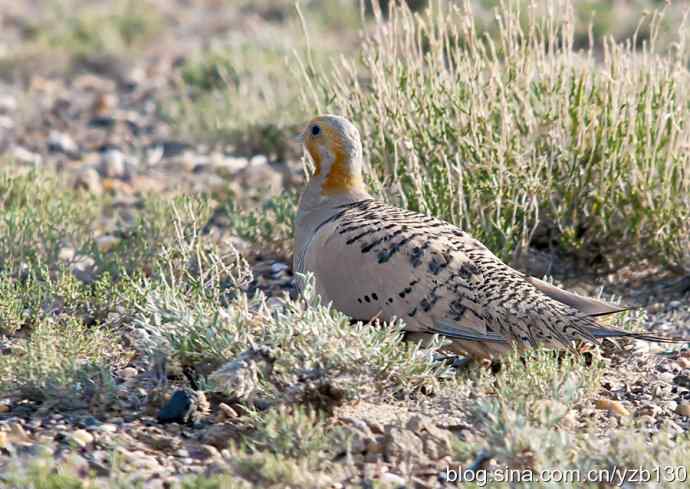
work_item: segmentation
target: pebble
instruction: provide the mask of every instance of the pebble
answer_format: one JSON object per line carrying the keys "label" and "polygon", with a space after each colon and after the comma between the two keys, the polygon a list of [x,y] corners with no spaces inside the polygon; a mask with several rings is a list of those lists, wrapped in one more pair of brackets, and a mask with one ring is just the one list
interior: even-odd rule
{"label": "pebble", "polygon": [[690,402],[684,401],[679,404],[676,409],[676,412],[682,416],[690,416]]}
{"label": "pebble", "polygon": [[137,376],[138,375],[138,371],[136,368],[132,367],[125,367],[119,371],[119,376],[125,379],[129,379]]}
{"label": "pebble", "polygon": [[226,419],[234,419],[238,417],[238,414],[232,407],[222,402],[218,405],[220,412],[218,417],[220,422]]}
{"label": "pebble", "polygon": [[49,134],[47,143],[49,151],[62,153],[73,156],[77,156],[79,152],[79,148],[72,138],[68,134],[52,130]]}
{"label": "pebble", "polygon": [[4,95],[0,95],[0,112],[14,112],[17,107],[17,103],[16,98],[10,95],[6,95],[2,94]]}
{"label": "pebble", "polygon": [[127,171],[124,153],[117,149],[108,149],[103,152],[100,164],[100,175],[104,177],[121,179],[126,177]]}
{"label": "pebble", "polygon": [[113,249],[119,244],[121,240],[114,236],[108,235],[104,235],[96,238],[96,243],[98,248],[101,253],[108,253]]}
{"label": "pebble", "polygon": [[617,416],[629,416],[630,412],[625,408],[621,402],[607,399],[600,399],[595,401],[595,406],[597,409],[604,410],[608,411],[608,412]]}
{"label": "pebble", "polygon": [[405,479],[398,475],[394,474],[390,472],[386,472],[380,475],[380,479],[384,484],[391,485],[397,488],[406,487],[406,483]]}
{"label": "pebble", "polygon": [[196,409],[197,399],[196,393],[188,389],[180,389],[175,392],[170,399],[161,409],[157,417],[158,421],[163,424],[176,422],[179,423],[186,423],[190,421]]}
{"label": "pebble", "polygon": [[42,157],[38,154],[32,152],[25,148],[21,146],[15,146],[12,150],[12,158],[17,161],[21,163],[31,164],[35,166],[39,166],[42,162]]}
{"label": "pebble", "polygon": [[100,175],[96,169],[92,167],[86,167],[77,174],[74,185],[75,189],[83,189],[98,195],[103,193],[103,187]]}
{"label": "pebble", "polygon": [[79,429],[74,431],[69,438],[72,442],[82,448],[92,443],[94,439],[93,435],[92,435],[87,431],[83,429]]}
{"label": "pebble", "polygon": [[111,423],[104,423],[94,429],[96,429],[96,431],[100,431],[108,433],[113,433],[117,432],[118,428],[117,426]]}
{"label": "pebble", "polygon": [[677,410],[678,404],[676,401],[670,400],[668,401],[661,401],[659,404],[665,409],[670,412],[673,412]]}

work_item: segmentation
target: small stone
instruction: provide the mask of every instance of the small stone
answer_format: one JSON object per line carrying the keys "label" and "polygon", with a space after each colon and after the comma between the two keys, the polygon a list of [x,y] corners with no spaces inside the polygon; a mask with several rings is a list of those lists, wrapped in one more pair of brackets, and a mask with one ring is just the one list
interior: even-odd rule
{"label": "small stone", "polygon": [[268,164],[268,158],[264,155],[256,155],[252,157],[250,161],[250,165],[255,166],[264,165]]}
{"label": "small stone", "polygon": [[111,423],[104,423],[94,429],[98,431],[106,432],[107,433],[113,433],[117,432],[118,428],[117,426]]}
{"label": "small stone", "polygon": [[101,253],[108,253],[113,249],[119,244],[121,240],[114,236],[108,235],[104,235],[96,238],[96,243],[98,248]]}
{"label": "small stone", "polygon": [[127,169],[124,155],[119,149],[106,149],[103,153],[99,168],[101,177],[114,178],[120,179],[126,177],[127,173]]}
{"label": "small stone", "polygon": [[676,360],[676,362],[680,368],[685,369],[690,369],[690,359],[689,359],[685,357],[681,357]]}
{"label": "small stone", "polygon": [[93,442],[94,438],[89,432],[83,429],[78,429],[71,434],[70,441],[71,441],[78,446],[83,448]]}
{"label": "small stone", "polygon": [[669,412],[674,412],[676,411],[678,407],[678,403],[676,401],[670,400],[668,401],[663,401],[659,403],[663,408]]}
{"label": "small stone", "polygon": [[683,401],[677,406],[676,411],[679,415],[684,416],[690,416],[690,402],[686,401]]}
{"label": "small stone", "polygon": [[668,304],[668,308],[671,312],[672,311],[679,309],[681,305],[680,301],[676,300],[672,301]]}
{"label": "small stone", "polygon": [[640,416],[648,416],[655,417],[660,413],[662,409],[658,406],[654,404],[649,404],[640,408],[638,412]]}
{"label": "small stone", "polygon": [[193,459],[200,460],[209,460],[207,459],[221,460],[222,457],[218,449],[210,445],[201,445],[190,448],[189,454]]}
{"label": "small stone", "polygon": [[396,488],[402,488],[406,487],[406,483],[405,479],[397,475],[390,472],[386,472],[380,475],[380,479],[383,483]]}
{"label": "small stone", "polygon": [[76,156],[79,152],[79,148],[72,138],[68,134],[53,130],[49,133],[47,145],[48,145],[48,150],[52,152],[60,152],[72,156]]}
{"label": "small stone", "polygon": [[417,456],[424,453],[424,446],[423,441],[412,432],[392,425],[388,425],[385,430],[384,447],[385,453],[388,458],[404,458],[413,456]]}
{"label": "small stone", "polygon": [[100,174],[93,167],[87,167],[80,171],[77,176],[74,185],[75,189],[83,189],[98,195],[103,192],[103,187]]}
{"label": "small stone", "polygon": [[138,370],[136,368],[132,367],[126,367],[119,371],[120,378],[121,377],[125,379],[135,378],[138,374]]}
{"label": "small stone", "polygon": [[690,388],[690,377],[687,375],[678,375],[673,378],[673,382],[676,384],[686,388]]}
{"label": "small stone", "polygon": [[79,255],[73,259],[71,270],[75,277],[83,282],[88,284],[93,282],[95,279],[95,267],[96,263],[95,259],[89,256]]}
{"label": "small stone", "polygon": [[6,413],[10,411],[11,409],[11,405],[9,401],[0,401],[0,413]]}
{"label": "small stone", "polygon": [[0,112],[6,112],[4,113],[14,112],[17,107],[17,103],[16,98],[8,94],[2,94],[0,97]]}
{"label": "small stone", "polygon": [[200,437],[200,441],[204,444],[212,446],[219,450],[226,449],[231,441],[239,439],[241,430],[231,423],[217,423],[210,426],[203,431]]}
{"label": "small stone", "polygon": [[608,412],[617,416],[629,416],[630,412],[625,408],[621,402],[607,399],[600,399],[595,401],[595,406],[597,409],[604,410],[608,411]]}
{"label": "small stone", "polygon": [[227,419],[233,419],[238,418],[238,414],[233,408],[226,404],[221,402],[218,407],[219,407],[220,412],[218,417],[219,421],[223,421]]}
{"label": "small stone", "polygon": [[23,147],[19,146],[15,146],[12,150],[12,158],[18,162],[23,163],[30,164],[36,166],[40,165],[42,162],[42,158],[38,153],[34,153]]}
{"label": "small stone", "polygon": [[193,420],[197,408],[198,398],[198,394],[190,389],[180,389],[175,392],[167,403],[160,409],[157,419],[162,424],[175,422],[180,423],[186,423]]}

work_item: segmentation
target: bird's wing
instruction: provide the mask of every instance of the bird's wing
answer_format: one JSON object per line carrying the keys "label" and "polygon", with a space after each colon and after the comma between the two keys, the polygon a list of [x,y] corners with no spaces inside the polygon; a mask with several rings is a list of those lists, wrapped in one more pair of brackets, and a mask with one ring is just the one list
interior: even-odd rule
{"label": "bird's wing", "polygon": [[399,318],[405,321],[407,329],[414,332],[431,332],[445,320],[446,326],[433,332],[450,335],[464,335],[478,341],[496,339],[496,332],[487,329],[477,291],[483,279],[480,271],[452,241],[449,233],[457,228],[440,220],[373,201],[368,201],[339,214],[318,228],[304,257],[305,269],[313,272],[317,280],[317,290],[338,309],[357,319],[367,319],[377,316],[385,320]]}
{"label": "bird's wing", "polygon": [[562,303],[572,307],[584,315],[589,316],[600,316],[622,312],[632,309],[628,307],[623,307],[607,303],[600,300],[582,296],[572,292],[567,291],[534,277],[525,277],[529,282],[543,293],[548,296]]}
{"label": "bird's wing", "polygon": [[354,318],[364,320],[376,317],[386,320],[399,318],[405,321],[408,331],[439,334],[462,341],[506,344],[513,341],[527,347],[541,344],[570,347],[575,339],[599,344],[602,338],[627,336],[652,341],[662,341],[657,337],[602,327],[593,316],[618,312],[617,307],[564,291],[539,280],[530,278],[506,265],[478,241],[456,227],[438,219],[371,200],[348,207],[318,227],[304,256],[305,269],[315,274],[318,292],[338,309]]}

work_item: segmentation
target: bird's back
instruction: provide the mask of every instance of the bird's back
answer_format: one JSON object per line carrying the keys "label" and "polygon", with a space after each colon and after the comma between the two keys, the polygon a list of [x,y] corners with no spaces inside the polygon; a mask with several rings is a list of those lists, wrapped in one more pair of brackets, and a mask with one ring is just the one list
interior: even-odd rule
{"label": "bird's back", "polygon": [[[332,301],[336,308],[356,319],[366,320],[376,317],[385,320],[403,318],[409,331],[420,333],[440,333],[455,339],[467,347],[461,349],[487,357],[505,351],[514,343],[525,348],[542,344],[553,346],[569,346],[573,340],[581,339],[596,342],[601,335],[596,332],[601,327],[595,320],[565,301],[552,298],[554,290],[575,301],[580,297],[544,284],[541,289],[532,279],[506,265],[478,241],[457,227],[434,217],[398,208],[372,199],[342,205],[317,225],[301,257],[304,270],[314,272],[317,291],[325,301]],[[582,298],[595,306],[597,301]]]}

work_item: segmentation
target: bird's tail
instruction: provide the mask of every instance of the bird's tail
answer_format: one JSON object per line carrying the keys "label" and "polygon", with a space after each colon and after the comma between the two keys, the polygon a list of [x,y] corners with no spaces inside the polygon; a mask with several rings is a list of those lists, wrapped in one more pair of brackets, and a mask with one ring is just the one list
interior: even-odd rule
{"label": "bird's tail", "polygon": [[690,338],[678,337],[668,337],[644,333],[630,332],[609,327],[597,326],[588,328],[590,333],[597,339],[618,338],[628,338],[635,339],[657,343],[664,343],[668,344],[677,343],[690,343]]}

